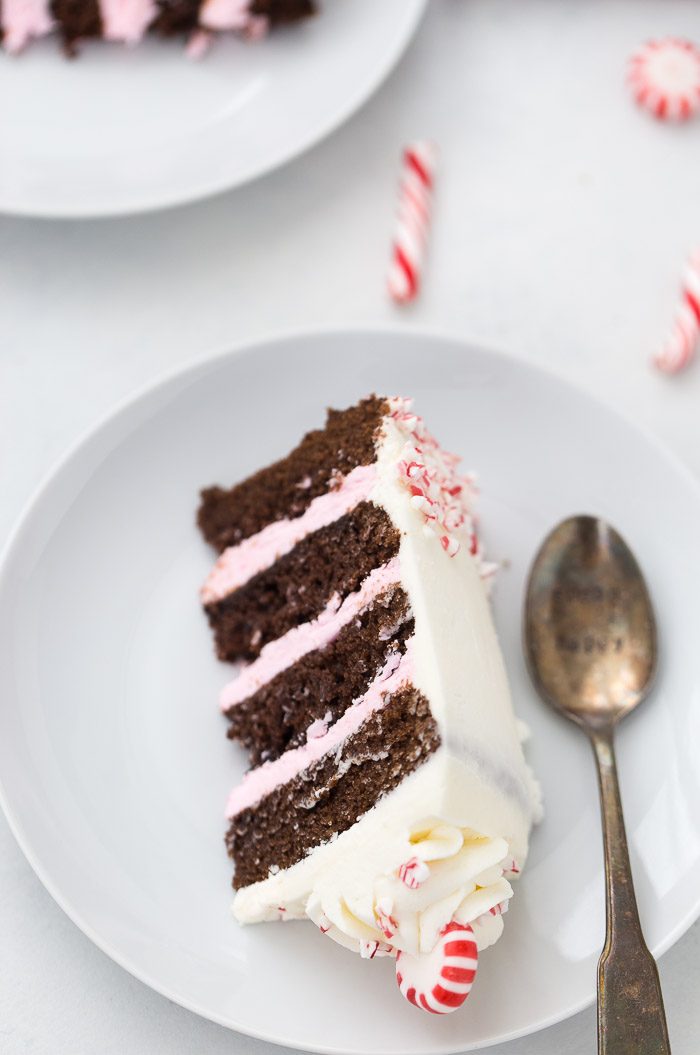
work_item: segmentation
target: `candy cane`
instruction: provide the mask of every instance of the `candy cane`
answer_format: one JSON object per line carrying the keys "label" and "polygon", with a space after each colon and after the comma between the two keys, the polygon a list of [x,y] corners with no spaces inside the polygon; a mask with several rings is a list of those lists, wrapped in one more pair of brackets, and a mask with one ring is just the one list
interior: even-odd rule
{"label": "candy cane", "polygon": [[401,304],[415,299],[419,289],[429,229],[437,154],[435,146],[428,142],[418,141],[406,147],[403,154],[403,165],[400,183],[396,225],[388,277],[388,286],[391,297]]}
{"label": "candy cane", "polygon": [[654,360],[655,367],[666,373],[677,373],[690,364],[700,344],[700,249],[692,254],[685,271],[681,300],[671,335]]}
{"label": "candy cane", "polygon": [[401,951],[397,952],[396,965],[397,982],[402,995],[415,1006],[436,1014],[450,1013],[462,1005],[467,998],[472,987],[478,964],[478,953],[472,926],[451,922],[442,931],[435,947],[430,953],[414,956]]}
{"label": "candy cane", "polygon": [[628,71],[628,80],[636,101],[659,119],[681,121],[690,117],[700,106],[700,51],[692,42],[670,37],[662,40],[651,41],[639,49],[631,58]]}

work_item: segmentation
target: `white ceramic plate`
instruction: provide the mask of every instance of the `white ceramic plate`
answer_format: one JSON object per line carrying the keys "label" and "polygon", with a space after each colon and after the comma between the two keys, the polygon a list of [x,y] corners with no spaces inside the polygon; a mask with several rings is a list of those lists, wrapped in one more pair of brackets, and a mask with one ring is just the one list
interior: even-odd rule
{"label": "white ceramic plate", "polygon": [[[237,1030],[303,1049],[380,1055],[463,1051],[536,1030],[583,1007],[593,997],[596,959],[603,939],[603,880],[596,789],[589,751],[580,732],[536,702],[524,671],[519,639],[522,592],[528,564],[543,536],[562,516],[583,511],[609,516],[630,541],[648,577],[660,623],[662,662],[654,697],[620,731],[620,767],[640,908],[650,943],[659,954],[683,933],[700,908],[700,812],[697,808],[700,719],[700,568],[697,560],[700,496],[689,475],[653,442],[591,398],[528,366],[443,339],[385,333],[305,336],[273,342],[195,366],[165,381],[127,405],[78,446],[42,488],[10,543],[0,575],[0,769],[5,807],[18,840],[41,879],[67,913],[110,956],[170,999]],[[325,404],[345,405],[371,390],[410,393],[441,439],[481,472],[483,528],[491,555],[510,562],[498,579],[494,605],[519,712],[533,729],[530,756],[544,786],[547,815],[533,839],[531,858],[498,945],[484,955],[473,994],[462,1012],[442,1018],[418,1014],[396,992],[391,960],[361,961],[303,923],[240,928],[229,915],[231,870],[222,845],[225,794],[242,769],[241,755],[227,740],[216,697],[228,671],[213,658],[210,634],[198,606],[197,589],[213,559],[193,527],[198,488],[212,482],[232,482],[289,450],[302,431],[320,422]]]}
{"label": "white ceramic plate", "polygon": [[79,217],[127,213],[181,203],[238,185],[275,168],[330,133],[370,96],[394,65],[413,34],[427,0],[323,0],[321,16],[302,25],[274,32],[268,39],[255,45],[231,38],[219,40],[202,62],[187,60],[180,42],[148,40],[134,50],[94,42],[85,44],[77,61],[66,61],[55,40],[36,43],[15,60],[0,53],[0,97],[7,103],[0,108],[0,211],[41,216]]}

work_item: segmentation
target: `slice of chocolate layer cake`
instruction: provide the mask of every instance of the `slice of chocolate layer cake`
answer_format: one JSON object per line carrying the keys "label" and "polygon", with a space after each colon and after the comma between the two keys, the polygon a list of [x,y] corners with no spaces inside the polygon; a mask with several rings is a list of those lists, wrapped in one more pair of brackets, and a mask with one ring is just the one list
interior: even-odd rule
{"label": "slice of chocolate layer cake", "polygon": [[[220,658],[242,664],[220,698],[230,737],[246,747],[253,767],[229,797],[227,846],[235,864],[235,914],[241,922],[310,917],[324,933],[364,956],[396,955],[404,978],[412,960],[433,956],[448,925],[468,930],[479,950],[493,943],[502,932],[502,917],[527,853],[530,827],[539,810],[539,792],[523,756],[483,581],[494,571],[483,559],[472,515],[474,482],[458,473],[458,459],[440,448],[406,400],[371,397],[342,412],[330,411],[326,428],[308,434],[290,455],[227,491],[217,486],[203,491],[198,520],[205,538],[221,553],[201,592]],[[450,981],[444,1009],[461,1004],[472,983]],[[400,988],[416,1003],[414,988],[403,980]]]}
{"label": "slice of chocolate layer cake", "polygon": [[93,37],[126,44],[137,44],[149,31],[163,36],[190,35],[190,55],[200,57],[215,34],[233,32],[250,39],[260,38],[273,26],[299,21],[315,13],[315,0],[0,0],[0,28],[4,50],[13,53],[20,52],[31,40],[56,32],[63,40],[68,53],[73,53],[79,42]]}

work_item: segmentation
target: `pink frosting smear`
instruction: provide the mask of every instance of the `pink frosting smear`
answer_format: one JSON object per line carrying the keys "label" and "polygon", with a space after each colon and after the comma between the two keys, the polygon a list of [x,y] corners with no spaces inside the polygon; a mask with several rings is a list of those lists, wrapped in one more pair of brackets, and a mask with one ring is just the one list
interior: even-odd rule
{"label": "pink frosting smear", "polygon": [[394,558],[386,564],[373,570],[355,593],[351,594],[341,603],[336,593],[323,612],[314,620],[293,628],[281,637],[265,646],[256,660],[241,670],[240,674],[225,687],[220,698],[221,709],[225,711],[247,698],[281,672],[310,652],[323,648],[335,639],[341,629],[349,623],[375,599],[383,590],[399,581],[399,558]]}
{"label": "pink frosting smear", "polygon": [[99,0],[99,4],[104,36],[108,40],[134,44],[140,40],[157,14],[157,6],[153,0]]}
{"label": "pink frosting smear", "polygon": [[258,533],[246,539],[237,546],[230,547],[221,554],[201,591],[202,603],[208,604],[221,599],[263,570],[272,566],[277,559],[288,553],[307,535],[329,525],[350,511],[369,496],[376,479],[376,468],[372,466],[357,466],[341,482],[337,488],[314,499],[302,516],[291,520],[285,519],[271,523]]}
{"label": "pink frosting smear", "polygon": [[250,13],[250,0],[204,0],[199,17],[200,24],[205,28],[218,31],[235,30],[242,32],[254,39],[258,38],[264,35],[267,29],[267,19],[263,16],[255,16]]}
{"label": "pink frosting smear", "polygon": [[213,39],[213,34],[204,30],[197,30],[189,38],[186,48],[186,53],[187,57],[195,61],[200,59],[206,54],[210,47]]}
{"label": "pink frosting smear", "polygon": [[323,736],[310,738],[304,745],[289,751],[276,760],[268,762],[246,774],[242,782],[230,793],[225,816],[230,819],[242,811],[256,804],[277,787],[285,784],[311,765],[336,748],[362,725],[371,714],[385,706],[389,696],[413,678],[412,639],[409,639],[404,655],[393,654],[381,672],[370,685],[366,693],[357,700]]}
{"label": "pink frosting smear", "polygon": [[2,27],[4,32],[3,45],[6,51],[14,54],[20,52],[32,38],[40,37],[49,33],[53,27],[53,21],[50,12],[50,0],[2,0],[1,8],[2,16]]}

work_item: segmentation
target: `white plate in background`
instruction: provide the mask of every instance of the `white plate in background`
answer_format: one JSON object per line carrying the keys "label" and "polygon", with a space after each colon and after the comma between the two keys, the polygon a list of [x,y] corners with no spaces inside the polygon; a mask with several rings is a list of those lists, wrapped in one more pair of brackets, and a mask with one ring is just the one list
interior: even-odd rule
{"label": "white plate in background", "polygon": [[365,101],[387,75],[413,36],[427,0],[321,0],[320,15],[301,24],[274,30],[267,39],[254,43],[223,36],[200,62],[187,59],[182,40],[147,39],[135,49],[93,41],[82,45],[78,59],[67,61],[56,38],[32,43],[21,56],[0,55],[0,212],[52,217],[91,217],[130,213],[182,203],[239,185],[281,165],[333,131]]}
{"label": "white plate in background", "polygon": [[[9,544],[0,571],[0,776],[5,810],[20,844],[44,884],[72,919],[117,962],[167,997],[219,1023],[277,1043],[309,1050],[377,1055],[435,1055],[480,1047],[539,1029],[580,1009],[592,999],[604,924],[602,855],[595,776],[586,738],[536,700],[525,673],[520,644],[521,598],[529,562],[547,531],[563,516],[584,511],[609,517],[631,544],[648,579],[660,628],[661,664],[654,695],[619,730],[619,763],[640,909],[649,941],[657,954],[672,945],[700,910],[700,653],[696,641],[700,615],[700,491],[685,470],[653,440],[583,393],[530,366],[445,339],[394,333],[330,333],[271,341],[182,370],[125,405],[75,448],[40,489]],[[223,845],[225,795],[243,770],[241,752],[227,741],[216,697],[229,672],[214,659],[210,634],[198,605],[197,590],[213,559],[193,525],[199,487],[215,482],[231,483],[288,451],[303,431],[320,423],[325,404],[344,406],[371,391],[410,393],[440,440],[480,472],[483,531],[491,557],[508,560],[495,588],[496,616],[518,712],[533,730],[528,754],[543,785],[546,810],[499,943],[483,955],[473,993],[462,1011],[443,1018],[419,1014],[398,996],[391,960],[362,961],[304,923],[240,928],[229,915],[231,870]]]}

